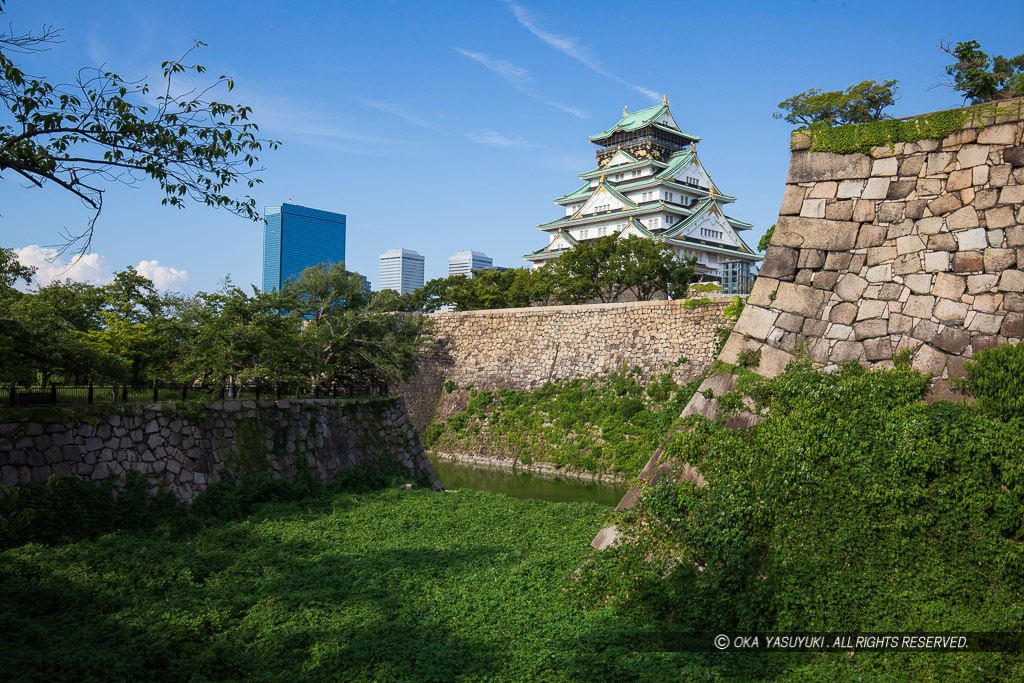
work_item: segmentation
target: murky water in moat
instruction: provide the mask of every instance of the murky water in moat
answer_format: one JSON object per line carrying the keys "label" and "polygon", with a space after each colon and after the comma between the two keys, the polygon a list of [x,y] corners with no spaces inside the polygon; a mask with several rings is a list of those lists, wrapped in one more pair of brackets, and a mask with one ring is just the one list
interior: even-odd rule
{"label": "murky water in moat", "polygon": [[447,489],[463,488],[504,494],[518,498],[538,499],[556,502],[588,501],[615,507],[627,490],[627,486],[623,484],[567,478],[506,468],[477,465],[437,458],[430,459],[443,487]]}

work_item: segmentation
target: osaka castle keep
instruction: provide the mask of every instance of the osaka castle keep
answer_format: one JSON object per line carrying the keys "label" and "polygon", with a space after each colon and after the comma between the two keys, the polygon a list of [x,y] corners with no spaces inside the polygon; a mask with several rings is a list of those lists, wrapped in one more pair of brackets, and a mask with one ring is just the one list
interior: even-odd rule
{"label": "osaka castle keep", "polygon": [[613,127],[588,139],[601,148],[596,152],[597,168],[579,174],[582,186],[553,201],[565,209],[565,216],[537,226],[548,235],[548,245],[523,256],[536,268],[582,242],[617,233],[621,239],[633,235],[666,243],[681,256],[696,258],[696,279],[720,282],[724,274],[728,280],[737,269],[752,275],[761,259],[738,234],[751,228],[752,224],[727,216],[722,207],[735,201],[735,197],[724,193],[714,184],[697,155],[696,144],[702,138],[681,131],[673,117],[665,97],[662,104],[630,113],[624,109],[622,117]]}

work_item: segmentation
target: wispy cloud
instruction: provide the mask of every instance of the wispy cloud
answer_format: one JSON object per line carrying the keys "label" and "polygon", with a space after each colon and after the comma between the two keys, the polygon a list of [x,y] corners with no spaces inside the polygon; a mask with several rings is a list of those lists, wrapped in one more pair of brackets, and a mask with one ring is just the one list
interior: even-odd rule
{"label": "wispy cloud", "polygon": [[470,51],[459,48],[454,48],[457,52],[476,61],[485,67],[503,78],[523,93],[548,105],[584,120],[589,119],[589,114],[582,110],[573,108],[548,98],[536,92],[531,86],[534,81],[533,77],[526,68],[518,66],[506,60],[492,57],[484,53]]}
{"label": "wispy cloud", "polygon": [[364,97],[358,96],[354,99],[362,105],[388,114],[402,119],[416,126],[428,129],[439,130],[440,128],[437,124],[426,119],[410,111],[406,105],[390,102],[374,100]]}
{"label": "wispy cloud", "polygon": [[580,62],[596,73],[636,91],[656,101],[661,97],[658,92],[630,83],[607,69],[596,55],[587,47],[580,44],[577,38],[562,35],[541,27],[536,20],[525,8],[511,0],[504,0],[514,15],[518,22],[543,42]]}
{"label": "wispy cloud", "polygon": [[509,138],[489,129],[485,129],[478,132],[468,132],[464,135],[469,139],[480,144],[497,147],[512,148],[524,148],[533,146],[532,142],[519,138]]}

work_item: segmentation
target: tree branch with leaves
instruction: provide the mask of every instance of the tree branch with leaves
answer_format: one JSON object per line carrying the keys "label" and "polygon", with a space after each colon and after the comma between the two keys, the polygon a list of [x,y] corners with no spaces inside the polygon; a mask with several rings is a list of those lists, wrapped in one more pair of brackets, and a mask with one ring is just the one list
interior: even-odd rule
{"label": "tree branch with leaves", "polygon": [[251,108],[240,104],[232,105],[212,99],[215,90],[232,91],[234,82],[223,74],[207,85],[179,91],[176,84],[185,75],[206,73],[203,65],[188,62],[191,54],[205,43],[198,41],[179,58],[162,63],[162,82],[154,99],[148,82],[127,80],[103,68],[84,67],[70,83],[56,83],[28,74],[7,55],[14,53],[32,54],[59,40],[60,30],[44,27],[40,35],[0,33],[0,99],[9,114],[0,126],[0,177],[17,177],[37,188],[51,182],[79,198],[92,213],[81,233],[65,233],[62,252],[72,246],[88,251],[107,187],[116,183],[130,185],[155,180],[165,194],[161,204],[182,208],[188,200],[229,211],[254,221],[261,220],[252,196],[237,197],[231,192],[237,183],[253,189],[260,181],[259,153],[265,148],[275,149],[279,142],[259,137],[259,126],[250,119]]}

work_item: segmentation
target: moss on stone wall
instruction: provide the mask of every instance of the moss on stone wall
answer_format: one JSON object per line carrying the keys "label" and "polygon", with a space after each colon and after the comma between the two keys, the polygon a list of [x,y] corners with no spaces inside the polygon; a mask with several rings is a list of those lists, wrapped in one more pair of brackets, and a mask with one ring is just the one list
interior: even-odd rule
{"label": "moss on stone wall", "polygon": [[987,120],[1002,116],[1017,116],[1024,112],[1024,100],[1015,100],[1008,103],[990,103],[982,105],[935,112],[906,119],[893,119],[834,127],[816,125],[794,132],[791,146],[793,150],[808,149],[812,151],[845,154],[861,153],[869,154],[874,147],[892,147],[898,142],[910,143],[925,140],[941,140],[967,127],[984,127]]}

